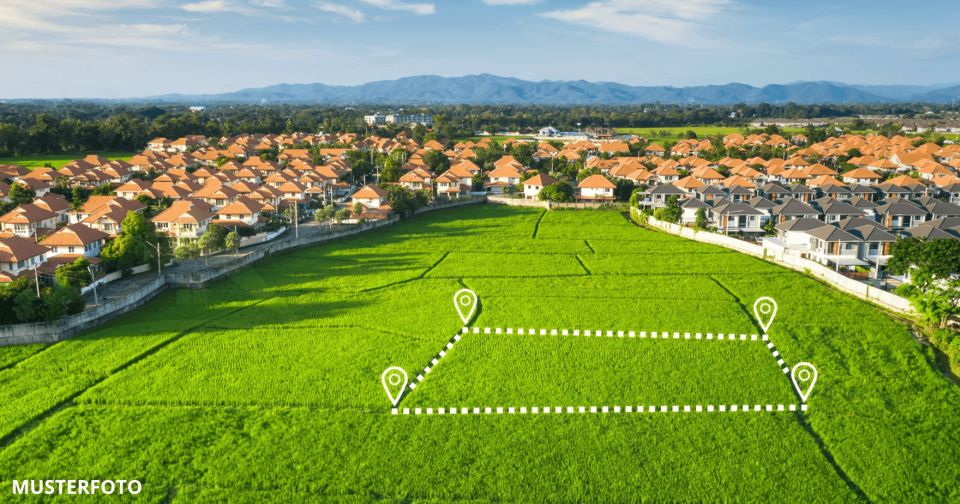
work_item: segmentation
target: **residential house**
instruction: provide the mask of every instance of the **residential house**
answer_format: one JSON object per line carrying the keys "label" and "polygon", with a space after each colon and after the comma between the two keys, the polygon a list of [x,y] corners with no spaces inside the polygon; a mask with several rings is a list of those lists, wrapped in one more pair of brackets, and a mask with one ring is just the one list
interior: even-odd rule
{"label": "residential house", "polygon": [[260,223],[260,215],[264,205],[254,200],[244,197],[239,198],[220,209],[216,213],[216,224],[226,227],[238,226],[256,228]]}
{"label": "residential house", "polygon": [[578,184],[579,193],[576,199],[588,201],[613,201],[615,198],[614,191],[617,187],[605,177],[602,175],[596,174],[587,177]]}
{"label": "residential house", "polygon": [[484,186],[491,194],[502,194],[506,192],[511,192],[515,187],[521,181],[522,175],[519,169],[514,164],[505,164],[496,168],[488,174],[488,183]]}
{"label": "residential house", "polygon": [[756,209],[745,203],[741,202],[722,201],[717,203],[710,212],[713,220],[713,224],[719,232],[730,233],[764,233],[763,226],[767,216],[763,211]]}
{"label": "residential house", "polygon": [[47,209],[32,203],[28,203],[17,207],[0,217],[0,230],[9,232],[20,237],[41,237],[53,231],[60,220],[59,216]]}
{"label": "residential house", "polygon": [[83,257],[91,258],[99,256],[101,248],[105,245],[106,241],[109,237],[107,233],[91,228],[83,224],[70,224],[51,234],[42,240],[40,244],[49,248],[48,257],[59,256],[65,256],[78,258]]}
{"label": "residential house", "polygon": [[544,188],[557,182],[557,180],[548,174],[539,174],[522,182],[524,190],[523,192],[526,199],[538,199],[540,191]]}
{"label": "residential house", "polygon": [[46,261],[47,248],[36,243],[33,239],[14,236],[0,239],[0,283],[13,282],[24,272],[38,267]]}
{"label": "residential house", "polygon": [[926,209],[910,200],[903,198],[891,198],[880,203],[875,211],[880,218],[880,222],[887,228],[893,231],[900,231],[920,224],[926,220],[928,212]]}
{"label": "residential house", "polygon": [[213,206],[204,201],[195,199],[187,199],[174,202],[167,208],[152,218],[158,232],[172,239],[177,246],[195,241],[207,231],[215,216],[212,210]]}
{"label": "residential house", "polygon": [[354,192],[351,198],[351,203],[355,205],[359,203],[366,208],[379,208],[382,206],[388,206],[387,201],[388,192],[375,185],[366,185]]}

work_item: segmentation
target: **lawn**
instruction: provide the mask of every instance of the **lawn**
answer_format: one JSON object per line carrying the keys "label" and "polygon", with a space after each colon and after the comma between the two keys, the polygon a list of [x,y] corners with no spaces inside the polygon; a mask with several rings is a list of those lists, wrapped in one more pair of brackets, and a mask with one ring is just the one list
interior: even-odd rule
{"label": "lawn", "polygon": [[[615,128],[619,134],[631,134],[640,136],[645,138],[650,142],[675,142],[686,137],[687,131],[694,131],[698,138],[702,138],[720,136],[724,136],[730,134],[742,134],[744,130],[740,127],[716,126],[701,126],[655,127],[637,127]],[[803,132],[803,128],[780,128],[786,136],[787,135]]]}
{"label": "lawn", "polygon": [[[430,213],[366,235],[270,257],[207,288],[170,291],[104,327],[51,346],[0,348],[0,489],[16,478],[140,478],[148,502],[479,501],[883,501],[940,502],[960,500],[960,390],[933,367],[930,352],[912,338],[909,328],[882,311],[806,277],[755,258],[639,228],[614,211],[543,211],[489,205]],[[754,299],[774,295],[781,308],[768,335],[787,363],[814,362],[821,374],[806,411],[752,411],[753,405],[800,405],[800,400],[761,337],[749,309]],[[380,372],[394,364],[424,379],[402,399],[395,416],[380,384]],[[477,291],[481,305],[466,335],[451,303],[452,294],[465,286]],[[466,408],[504,408],[504,414],[402,414],[402,409]],[[750,412],[706,412],[717,405],[750,405]],[[586,408],[585,414],[553,413],[558,408]],[[531,407],[551,408],[551,414],[531,414]],[[646,408],[644,413],[623,413],[625,406]],[[706,339],[706,333],[737,336]]]}
{"label": "lawn", "polygon": [[89,154],[97,154],[109,160],[128,160],[137,153],[122,151],[107,151],[109,152],[91,153],[66,153],[35,155],[30,155],[14,157],[0,157],[0,164],[11,164],[20,165],[31,169],[49,165],[58,169],[74,160],[85,158]]}

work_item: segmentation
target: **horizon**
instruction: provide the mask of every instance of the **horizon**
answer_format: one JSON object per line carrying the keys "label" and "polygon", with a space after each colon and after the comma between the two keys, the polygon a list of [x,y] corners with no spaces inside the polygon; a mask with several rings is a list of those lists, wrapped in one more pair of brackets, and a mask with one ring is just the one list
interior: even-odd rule
{"label": "horizon", "polygon": [[[791,82],[836,82],[875,86],[936,86],[957,80],[954,72],[960,57],[952,50],[960,36],[945,28],[960,20],[960,12],[939,0],[927,6],[940,11],[934,19],[922,12],[905,11],[892,2],[871,3],[868,11],[858,1],[835,6],[821,0],[802,6],[741,0],[695,0],[678,7],[664,0],[472,0],[466,2],[379,0],[179,0],[172,4],[154,0],[123,0],[106,5],[90,0],[11,0],[0,8],[0,64],[17,78],[0,82],[0,95],[8,99],[124,99],[174,94],[217,94],[284,83],[347,86],[425,75],[451,77],[488,74],[530,81],[566,81],[611,82],[628,85],[685,87],[743,83],[754,87]],[[563,60],[588,61],[591,65],[566,65]]]}

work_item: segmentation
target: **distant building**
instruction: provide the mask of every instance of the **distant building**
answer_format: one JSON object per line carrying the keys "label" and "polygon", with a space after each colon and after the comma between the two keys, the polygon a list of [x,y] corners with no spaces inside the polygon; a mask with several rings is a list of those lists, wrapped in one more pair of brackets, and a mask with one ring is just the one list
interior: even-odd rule
{"label": "distant building", "polygon": [[189,109],[192,112],[201,112],[205,111],[206,107],[205,106],[193,105],[195,106],[190,106]]}
{"label": "distant building", "polygon": [[375,114],[363,116],[365,123],[370,126],[395,125],[415,125],[420,124],[427,127],[433,127],[433,116],[426,114]]}

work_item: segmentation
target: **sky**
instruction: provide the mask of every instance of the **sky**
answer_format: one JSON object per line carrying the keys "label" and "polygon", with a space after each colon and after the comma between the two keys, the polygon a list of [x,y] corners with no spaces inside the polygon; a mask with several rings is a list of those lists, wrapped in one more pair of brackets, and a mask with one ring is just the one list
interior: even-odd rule
{"label": "sky", "polygon": [[355,84],[423,74],[453,76],[487,73],[531,80],[613,81],[627,84],[686,86],[738,82],[757,85],[815,79],[859,84],[935,84],[960,82],[960,7],[955,0],[924,0],[923,9],[897,1],[827,0],[499,0],[0,0],[0,98],[120,98],[176,93],[217,93],[281,83]]}

